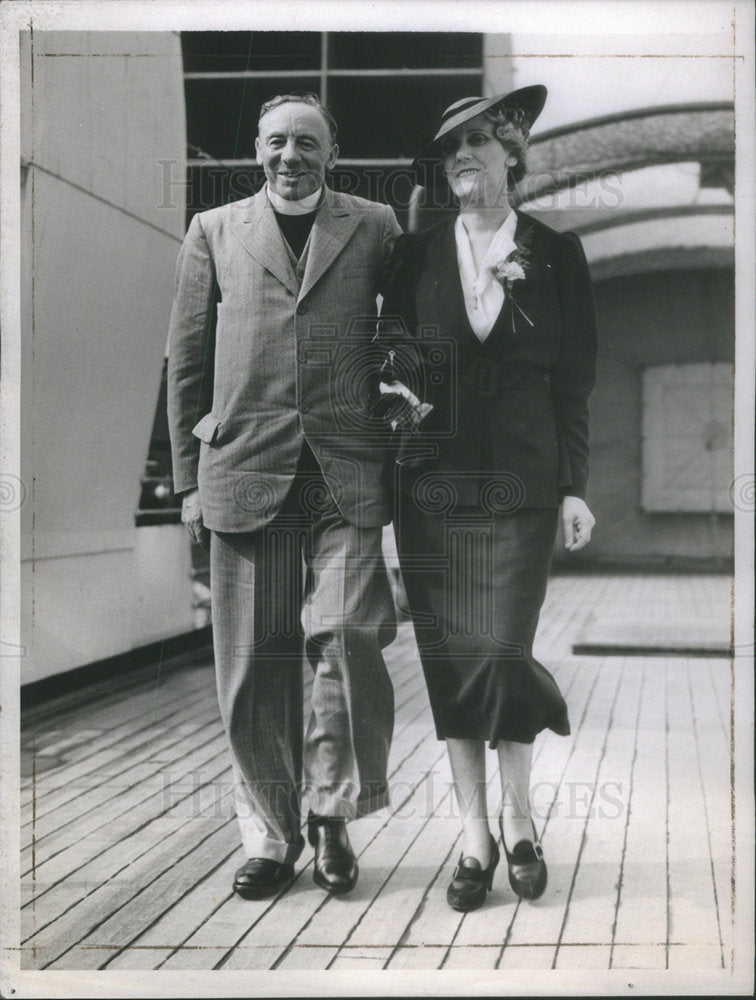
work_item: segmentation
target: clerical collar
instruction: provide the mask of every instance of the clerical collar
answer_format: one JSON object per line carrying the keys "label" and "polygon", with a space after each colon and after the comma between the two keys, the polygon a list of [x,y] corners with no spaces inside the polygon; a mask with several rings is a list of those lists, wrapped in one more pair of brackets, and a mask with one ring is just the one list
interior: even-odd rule
{"label": "clerical collar", "polygon": [[267,183],[265,189],[268,198],[274,210],[278,213],[291,216],[307,214],[313,212],[317,207],[323,191],[323,186],[311,194],[301,199],[295,200],[288,200],[283,198],[275,192],[271,190]]}

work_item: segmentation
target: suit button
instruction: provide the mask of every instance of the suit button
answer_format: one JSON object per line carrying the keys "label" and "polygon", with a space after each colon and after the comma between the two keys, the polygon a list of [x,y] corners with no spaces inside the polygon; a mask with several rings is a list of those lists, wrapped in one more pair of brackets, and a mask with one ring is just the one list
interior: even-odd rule
{"label": "suit button", "polygon": [[297,310],[296,310],[299,315],[304,315],[307,311],[307,307],[302,303],[301,303],[297,306]]}
{"label": "suit button", "polygon": [[300,412],[305,413],[306,413],[310,410],[310,406],[308,404],[304,404],[300,406]]}

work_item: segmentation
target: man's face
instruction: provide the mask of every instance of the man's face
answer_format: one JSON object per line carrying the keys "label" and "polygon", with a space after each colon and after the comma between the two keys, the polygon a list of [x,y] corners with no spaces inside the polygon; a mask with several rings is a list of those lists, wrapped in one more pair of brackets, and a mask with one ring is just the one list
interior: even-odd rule
{"label": "man's face", "polygon": [[331,141],[328,125],[317,108],[304,103],[289,102],[281,105],[264,115],[259,124],[259,135],[256,141],[257,160],[263,167],[270,189],[286,200],[300,199],[314,192],[323,184],[326,171],[334,165],[338,154],[338,146]]}

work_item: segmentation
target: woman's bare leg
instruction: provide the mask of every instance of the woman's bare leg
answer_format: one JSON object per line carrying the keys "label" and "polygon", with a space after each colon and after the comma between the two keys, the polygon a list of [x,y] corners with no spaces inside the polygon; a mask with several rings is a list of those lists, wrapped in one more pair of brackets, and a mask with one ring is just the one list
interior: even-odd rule
{"label": "woman's bare leg", "polygon": [[482,740],[472,739],[455,739],[447,738],[447,745],[457,801],[463,825],[462,857],[475,857],[484,869],[489,865],[491,851],[491,837],[487,813],[485,761],[485,745]]}
{"label": "woman's bare leg", "polygon": [[519,840],[533,841],[533,835],[529,800],[530,780],[533,745],[502,740],[498,745],[498,752],[502,793],[503,829],[506,846],[511,851]]}

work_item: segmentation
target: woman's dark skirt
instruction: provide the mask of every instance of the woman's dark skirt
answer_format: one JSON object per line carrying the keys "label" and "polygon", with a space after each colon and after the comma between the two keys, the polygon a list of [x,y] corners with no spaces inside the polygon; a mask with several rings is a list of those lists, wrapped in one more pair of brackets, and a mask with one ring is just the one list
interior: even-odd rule
{"label": "woman's dark skirt", "polygon": [[493,515],[478,508],[457,508],[453,512],[435,513],[419,508],[411,496],[403,495],[399,499],[395,528],[403,578],[415,630],[438,738],[473,738],[486,740],[492,749],[500,740],[529,743],[546,727],[563,736],[570,734],[567,706],[551,673],[532,656],[532,645],[546,589],[557,525],[558,508],[534,508]]}

